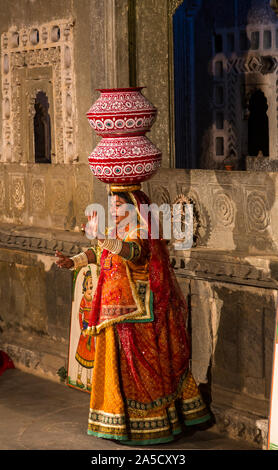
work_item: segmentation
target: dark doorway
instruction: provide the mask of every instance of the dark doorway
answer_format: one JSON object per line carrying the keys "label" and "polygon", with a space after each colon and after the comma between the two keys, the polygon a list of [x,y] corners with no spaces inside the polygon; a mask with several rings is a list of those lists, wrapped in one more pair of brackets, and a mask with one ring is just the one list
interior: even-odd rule
{"label": "dark doorway", "polygon": [[40,91],[36,96],[35,102],[34,131],[35,155],[35,163],[51,163],[51,126],[49,112],[48,114],[49,105],[47,96],[44,92]]}
{"label": "dark doorway", "polygon": [[267,104],[267,100],[264,94],[261,90],[256,90],[252,95],[249,102],[249,111],[250,113],[248,123],[248,152],[249,156],[257,156],[261,151],[264,156],[269,156],[269,123],[267,113],[268,106]]}

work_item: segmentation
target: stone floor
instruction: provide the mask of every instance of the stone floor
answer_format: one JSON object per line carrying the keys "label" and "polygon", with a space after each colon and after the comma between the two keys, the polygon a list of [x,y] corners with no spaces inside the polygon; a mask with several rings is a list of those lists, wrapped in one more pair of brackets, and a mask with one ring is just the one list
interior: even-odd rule
{"label": "stone floor", "polygon": [[[9,369],[4,372],[0,379],[0,450],[110,450],[139,449],[121,445],[105,439],[95,438],[87,435],[87,425],[89,402],[89,394],[69,387],[22,371],[18,369]],[[162,449],[168,452],[169,449],[182,450],[196,449],[209,450],[254,450],[251,446],[243,441],[234,441],[227,438],[223,435],[216,432],[213,427],[207,430],[192,432],[182,437],[174,443],[161,445],[149,446],[152,450]]]}

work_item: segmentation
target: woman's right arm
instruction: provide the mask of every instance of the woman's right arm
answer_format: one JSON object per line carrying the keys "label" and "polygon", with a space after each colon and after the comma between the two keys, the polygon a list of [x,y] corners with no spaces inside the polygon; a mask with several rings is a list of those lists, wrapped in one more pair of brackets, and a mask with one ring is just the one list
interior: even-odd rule
{"label": "woman's right arm", "polygon": [[89,249],[85,252],[83,252],[71,258],[64,255],[60,252],[56,250],[55,256],[59,258],[56,262],[56,264],[61,268],[72,269],[80,267],[85,266],[88,264],[95,263],[97,262],[95,253],[93,249]]}
{"label": "woman's right arm", "polygon": [[95,251],[92,249],[88,249],[85,253],[88,259],[88,264],[95,264],[97,261]]}

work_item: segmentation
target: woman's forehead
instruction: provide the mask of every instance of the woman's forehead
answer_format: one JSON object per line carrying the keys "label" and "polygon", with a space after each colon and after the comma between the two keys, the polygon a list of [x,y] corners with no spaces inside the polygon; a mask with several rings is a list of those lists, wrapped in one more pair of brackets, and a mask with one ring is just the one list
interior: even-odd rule
{"label": "woman's forehead", "polygon": [[117,195],[115,195],[113,200],[112,198],[112,202],[115,202],[117,205],[117,203],[120,204],[118,203],[122,204],[127,202],[126,200],[121,197]]}

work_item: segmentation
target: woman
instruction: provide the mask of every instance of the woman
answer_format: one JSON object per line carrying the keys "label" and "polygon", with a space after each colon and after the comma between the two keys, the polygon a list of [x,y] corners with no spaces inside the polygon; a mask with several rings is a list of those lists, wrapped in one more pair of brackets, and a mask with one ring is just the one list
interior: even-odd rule
{"label": "woman", "polygon": [[[144,236],[138,227],[134,230],[127,226],[121,234],[121,223],[126,216],[118,213],[122,204],[131,203],[140,215],[140,204],[151,204],[146,195],[142,192],[133,188],[132,192],[114,193],[116,202],[111,211],[116,217],[116,224],[120,229],[117,235],[117,239],[111,240],[98,235],[98,243],[102,249],[100,277],[95,295],[88,329],[92,335],[96,335],[95,364],[93,374],[88,433],[98,437],[118,440],[125,444],[138,445],[147,445],[172,441],[176,435],[181,434],[183,423],[188,426],[206,422],[211,418],[201,397],[197,386],[189,369],[190,348],[186,325],[187,307],[171,268],[165,242],[160,239],[152,239],[150,221],[144,218]],[[57,252],[59,266],[69,268],[85,263],[96,262],[96,256],[91,249],[86,252],[70,259]],[[97,233],[97,224],[94,218],[95,233]]]}

